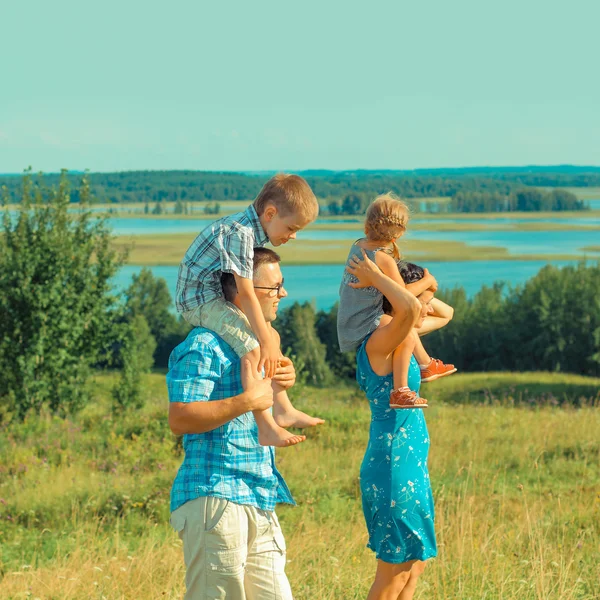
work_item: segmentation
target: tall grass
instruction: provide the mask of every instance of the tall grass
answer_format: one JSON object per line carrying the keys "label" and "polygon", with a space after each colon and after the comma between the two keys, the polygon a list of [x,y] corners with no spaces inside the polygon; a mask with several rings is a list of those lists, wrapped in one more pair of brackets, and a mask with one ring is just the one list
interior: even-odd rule
{"label": "tall grass", "polygon": [[[436,503],[436,527],[440,555],[427,568],[417,592],[418,599],[591,600],[600,597],[599,535],[600,515],[600,413],[595,405],[600,380],[543,374],[496,374],[492,376],[469,374],[430,384],[428,422],[432,443],[430,469]],[[180,461],[180,446],[167,430],[166,418],[167,399],[162,376],[154,375],[147,379],[147,403],[142,411],[114,419],[108,406],[110,376],[97,379],[98,402],[70,421],[43,416],[7,428],[0,437],[0,599],[136,599],[181,598],[184,572],[180,542],[168,525],[168,490]],[[295,390],[295,404],[327,419],[326,425],[309,432],[309,439],[297,447],[278,451],[278,462],[299,506],[277,508],[288,545],[288,572],[297,600],[364,599],[376,568],[372,553],[365,548],[366,536],[361,512],[358,473],[368,434],[369,410],[360,393],[352,387],[322,390],[307,388]],[[560,407],[549,397],[555,384],[567,400],[578,400],[578,409],[565,402]],[[526,401],[534,397],[543,398],[543,407]],[[460,389],[468,396],[472,402],[460,403]]]}

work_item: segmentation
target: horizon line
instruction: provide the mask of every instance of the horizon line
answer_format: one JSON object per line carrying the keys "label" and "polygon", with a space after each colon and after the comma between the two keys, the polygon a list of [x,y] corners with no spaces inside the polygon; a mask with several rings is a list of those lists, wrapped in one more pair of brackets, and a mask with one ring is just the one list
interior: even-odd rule
{"label": "horizon line", "polygon": [[[257,175],[264,175],[276,173],[372,173],[395,173],[402,174],[436,172],[465,171],[508,171],[513,170],[517,171],[532,170],[573,169],[579,171],[591,170],[600,172],[600,165],[581,165],[569,163],[562,163],[558,164],[538,164],[493,166],[489,165],[475,165],[455,167],[420,167],[411,169],[373,168],[355,168],[339,169],[317,168],[293,169],[212,169],[168,168],[147,169],[141,168],[92,171],[91,169],[65,169],[68,174],[86,174],[137,173],[182,172]],[[31,175],[59,175],[63,171],[53,171],[33,170],[31,166],[20,172],[12,172],[0,173],[0,177],[13,177],[25,175],[31,168]]]}

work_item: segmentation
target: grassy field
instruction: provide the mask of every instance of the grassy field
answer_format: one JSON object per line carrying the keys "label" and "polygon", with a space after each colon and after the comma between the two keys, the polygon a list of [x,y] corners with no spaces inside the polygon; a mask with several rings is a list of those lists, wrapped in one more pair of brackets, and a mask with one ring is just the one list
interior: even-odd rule
{"label": "grassy field", "polygon": [[[416,260],[429,261],[510,260],[575,260],[582,257],[575,255],[524,255],[510,254],[507,248],[491,246],[470,246],[462,242],[444,241],[406,240],[400,243],[401,251]],[[163,266],[178,265],[196,234],[192,233],[177,234],[121,236],[115,239],[115,246],[120,249],[131,248],[128,263],[134,265]],[[300,238],[276,249],[286,265],[335,264],[343,264],[347,257],[352,240],[304,240]]]}
{"label": "grassy field", "polygon": [[[457,375],[424,388],[431,403],[427,416],[432,443],[430,471],[434,489],[439,556],[426,571],[416,597],[421,600],[592,600],[600,597],[599,533],[600,521],[600,442],[599,379],[545,374],[491,374]],[[145,408],[121,418],[110,416],[109,391],[114,378],[102,375],[95,383],[97,400],[76,417],[65,421],[45,415],[3,430],[0,440],[0,599],[96,600],[182,598],[184,573],[181,544],[167,523],[169,488],[181,459],[179,446],[165,424],[167,401],[163,375],[148,376]],[[278,452],[278,464],[299,505],[277,509],[288,544],[288,572],[297,600],[363,600],[374,574],[374,558],[365,547],[366,538],[360,505],[358,473],[368,434],[369,414],[365,399],[353,386],[328,389],[298,388],[292,396],[297,406],[323,416],[328,422],[297,447]],[[580,404],[578,408],[556,405],[563,400]]]}

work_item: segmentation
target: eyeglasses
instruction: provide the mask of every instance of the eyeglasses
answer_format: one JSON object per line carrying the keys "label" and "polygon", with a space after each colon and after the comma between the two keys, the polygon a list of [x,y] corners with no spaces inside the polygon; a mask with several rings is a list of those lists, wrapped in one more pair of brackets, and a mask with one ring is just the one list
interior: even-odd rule
{"label": "eyeglasses", "polygon": [[268,297],[273,297],[281,295],[281,291],[284,285],[284,279],[282,279],[281,283],[276,286],[272,287],[256,286],[254,286],[254,289],[258,289],[269,290],[271,293],[268,294]]}

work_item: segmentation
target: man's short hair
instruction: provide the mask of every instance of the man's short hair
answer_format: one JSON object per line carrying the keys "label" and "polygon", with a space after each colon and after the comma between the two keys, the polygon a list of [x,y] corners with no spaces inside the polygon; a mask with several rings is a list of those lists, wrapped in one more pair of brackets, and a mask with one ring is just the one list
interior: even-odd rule
{"label": "man's short hair", "polygon": [[297,175],[280,173],[268,180],[260,191],[253,204],[256,211],[259,216],[264,212],[268,204],[274,205],[281,216],[285,217],[291,214],[295,214],[310,222],[314,221],[318,215],[319,205],[314,193],[305,179]]}
{"label": "man's short hair", "polygon": [[[255,275],[262,265],[269,264],[278,263],[282,260],[279,255],[271,249],[260,247],[254,248],[253,265],[253,274]],[[234,300],[237,294],[237,288],[234,276],[232,273],[222,273],[221,278],[221,283],[225,299],[230,302]]]}

